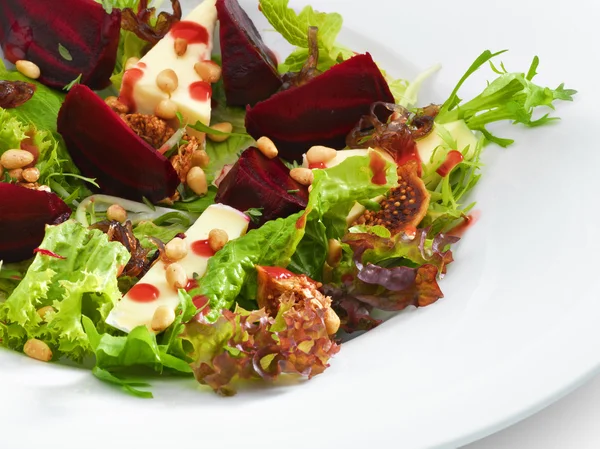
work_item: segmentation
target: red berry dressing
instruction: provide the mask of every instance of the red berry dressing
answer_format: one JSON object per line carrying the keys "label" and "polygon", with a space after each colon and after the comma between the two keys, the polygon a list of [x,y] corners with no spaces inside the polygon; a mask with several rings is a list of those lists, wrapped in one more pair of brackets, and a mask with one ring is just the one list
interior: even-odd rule
{"label": "red berry dressing", "polygon": [[161,295],[158,289],[153,285],[145,283],[138,283],[127,293],[128,297],[132,300],[137,302],[146,303],[152,302],[156,300]]}

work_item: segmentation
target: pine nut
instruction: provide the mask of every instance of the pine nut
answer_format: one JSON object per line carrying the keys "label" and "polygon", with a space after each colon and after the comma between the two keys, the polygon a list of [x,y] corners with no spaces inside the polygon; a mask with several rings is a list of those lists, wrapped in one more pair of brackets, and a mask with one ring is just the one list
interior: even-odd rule
{"label": "pine nut", "polygon": [[23,173],[23,169],[21,168],[16,168],[18,169],[13,169],[8,171],[8,174],[11,179],[19,182],[23,180],[22,173]]}
{"label": "pine nut", "polygon": [[52,306],[46,306],[37,310],[37,313],[43,321],[46,321],[45,317],[47,313],[55,311],[54,310]]}
{"label": "pine nut", "polygon": [[140,60],[139,58],[135,57],[132,57],[128,58],[125,64],[125,70],[128,70],[132,68],[138,64]]}
{"label": "pine nut", "polygon": [[188,173],[186,178],[186,182],[190,189],[196,194],[200,196],[205,195],[208,190],[208,186],[206,177],[205,173],[202,168],[195,166],[190,169]]}
{"label": "pine nut", "polygon": [[269,138],[265,136],[261,136],[257,141],[257,147],[261,152],[265,156],[270,159],[272,159],[278,156],[278,150],[273,141]]}
{"label": "pine nut", "polygon": [[329,239],[328,244],[327,262],[329,266],[334,267],[338,265],[341,260],[342,256],[342,246],[338,239]]}
{"label": "pine nut", "polygon": [[127,219],[127,211],[121,206],[117,204],[112,204],[107,210],[106,214],[108,220],[112,221],[116,221],[120,223],[124,223]]}
{"label": "pine nut", "polygon": [[41,76],[41,72],[39,67],[34,63],[30,61],[24,60],[18,60],[15,64],[17,70],[23,75],[31,79],[37,79]]}
{"label": "pine nut", "polygon": [[221,78],[222,74],[222,68],[217,64],[211,61],[202,61],[195,64],[194,67],[195,70],[202,80],[209,83],[216,83]]}
{"label": "pine nut", "polygon": [[180,264],[176,263],[172,263],[167,267],[166,272],[166,276],[167,284],[172,288],[176,290],[181,289],[186,287],[188,281],[186,273],[184,269]]}
{"label": "pine nut", "polygon": [[23,349],[25,354],[30,357],[37,360],[42,361],[49,362],[52,358],[52,352],[48,345],[44,342],[40,340],[36,339],[29,339],[25,344]]}
{"label": "pine nut", "polygon": [[30,183],[34,183],[38,181],[40,177],[40,173],[39,169],[35,167],[31,167],[31,168],[24,169],[22,173],[22,176],[24,180]]}
{"label": "pine nut", "polygon": [[38,191],[43,191],[49,193],[51,193],[52,192],[50,187],[46,185],[42,185],[38,187],[37,188]]}
{"label": "pine nut", "polygon": [[228,234],[224,230],[218,229],[212,229],[209,233],[208,239],[208,243],[210,247],[215,253],[221,250],[226,245],[229,240]]}
{"label": "pine nut", "polygon": [[167,329],[174,322],[176,317],[175,312],[173,309],[167,306],[159,306],[155,311],[151,323],[151,327],[153,331],[157,332],[161,332]]}
{"label": "pine nut", "polygon": [[34,158],[33,154],[27,151],[18,149],[9,149],[0,156],[0,163],[5,168],[9,170],[25,167],[33,162]]}
{"label": "pine nut", "polygon": [[314,175],[311,169],[305,168],[295,168],[290,171],[290,176],[297,182],[303,185],[307,186],[311,185],[314,180]]}
{"label": "pine nut", "polygon": [[316,164],[325,163],[330,161],[336,157],[337,153],[335,149],[323,146],[312,146],[308,151],[306,155],[307,161],[311,164]]}
{"label": "pine nut", "polygon": [[176,73],[171,69],[165,69],[158,74],[156,79],[156,83],[159,88],[164,92],[169,94],[175,91],[178,87],[178,78]]}
{"label": "pine nut", "polygon": [[[233,129],[233,125],[228,122],[219,123],[210,127],[215,130],[226,133],[231,133]],[[215,142],[223,142],[227,140],[230,136],[226,135],[222,135],[208,134],[209,139]]]}
{"label": "pine nut", "polygon": [[121,114],[126,114],[129,112],[129,108],[124,104],[120,102],[118,98],[114,96],[110,96],[105,99],[105,103],[114,111]]}
{"label": "pine nut", "polygon": [[168,258],[174,261],[178,261],[186,257],[188,253],[188,249],[187,244],[182,238],[176,237],[165,245],[165,253]]}
{"label": "pine nut", "polygon": [[193,152],[192,157],[192,166],[197,166],[202,168],[206,168],[210,163],[210,158],[206,151],[204,150],[197,150]]}
{"label": "pine nut", "polygon": [[182,38],[176,38],[174,42],[174,48],[176,55],[180,57],[184,55],[187,51],[188,46],[188,42],[186,39]]}
{"label": "pine nut", "polygon": [[162,99],[157,105],[154,112],[157,117],[167,120],[173,119],[177,116],[178,108],[174,102],[169,99]]}
{"label": "pine nut", "polygon": [[340,319],[336,313],[333,309],[329,307],[325,311],[324,321],[325,325],[328,335],[332,335],[336,333],[339,329],[340,325]]}

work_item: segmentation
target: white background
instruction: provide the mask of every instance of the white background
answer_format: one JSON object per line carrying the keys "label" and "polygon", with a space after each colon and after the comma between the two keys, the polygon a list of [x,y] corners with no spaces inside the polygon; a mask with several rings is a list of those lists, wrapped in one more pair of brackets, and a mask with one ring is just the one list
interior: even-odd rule
{"label": "white background", "polygon": [[470,445],[464,447],[464,449],[499,449],[503,448],[520,449],[596,449],[600,447],[600,378],[599,376],[570,395],[537,414],[505,430]]}

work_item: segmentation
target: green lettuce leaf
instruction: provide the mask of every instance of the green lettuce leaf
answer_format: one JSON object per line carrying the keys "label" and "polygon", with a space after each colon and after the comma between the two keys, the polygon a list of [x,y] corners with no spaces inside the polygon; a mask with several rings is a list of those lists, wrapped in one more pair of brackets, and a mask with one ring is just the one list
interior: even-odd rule
{"label": "green lettuce leaf", "polygon": [[[124,30],[121,30],[120,42],[118,47],[116,64],[111,77],[112,86],[117,92],[120,91],[125,70],[126,62],[133,57],[141,59],[145,53],[145,50],[149,43],[141,39],[132,32]],[[138,4],[138,0],[130,2]]]}
{"label": "green lettuce leaf", "polygon": [[196,308],[193,304],[192,299],[184,290],[179,291],[180,303],[176,311],[176,318],[172,325],[158,337],[144,326],[140,326],[134,329],[126,336],[114,336],[107,333],[100,334],[92,320],[84,315],[82,322],[95,358],[94,375],[101,380],[118,385],[126,392],[139,397],[153,397],[150,392],[138,390],[135,386],[149,386],[146,382],[140,383],[130,377],[140,373],[166,373],[187,375],[193,373],[189,363],[188,350],[184,349],[184,341],[181,336],[185,329],[185,323],[191,320],[196,313]]}
{"label": "green lettuce leaf", "polygon": [[353,52],[345,47],[335,43],[343,24],[342,16],[336,13],[326,13],[315,11],[311,6],[307,6],[298,13],[288,6],[289,0],[259,0],[260,9],[274,29],[280,33],[289,43],[296,47],[292,54],[278,67],[281,73],[300,71],[308,58],[308,28],[314,26],[319,29],[318,36],[319,58],[318,69],[324,71],[352,56]]}
{"label": "green lettuce leaf", "polygon": [[[4,344],[14,349],[20,349],[28,338],[37,338],[43,340],[57,353],[79,361],[91,350],[90,343],[81,323],[82,316],[87,316],[93,322],[103,327],[106,316],[121,296],[117,283],[117,271],[129,261],[130,254],[120,243],[110,242],[102,231],[86,229],[72,219],[60,225],[48,227],[40,248],[52,252],[48,255],[41,253],[37,254],[22,281],[4,303],[0,305],[0,335]],[[54,310],[46,314],[43,321],[36,311],[44,306],[52,306]]]}
{"label": "green lettuce leaf", "polygon": [[150,241],[150,237],[157,238],[163,242],[168,242],[174,238],[177,234],[184,233],[190,226],[185,226],[183,223],[179,222],[163,225],[158,225],[154,222],[150,221],[143,221],[136,225],[133,229],[134,234],[144,248],[149,249],[154,249],[157,247]]}
{"label": "green lettuce leaf", "polygon": [[[293,268],[299,272],[313,275],[318,278],[325,262],[327,251],[327,239],[338,238],[345,234],[347,228],[346,219],[348,213],[357,200],[365,200],[385,193],[398,182],[395,167],[388,163],[386,171],[387,184],[381,185],[373,184],[369,156],[350,157],[337,166],[324,170],[316,170],[307,209],[291,216],[268,222],[258,229],[250,231],[247,235],[229,242],[225,247],[209,260],[207,271],[201,281],[198,291],[191,292],[192,296],[202,294],[209,298],[211,309],[207,317],[211,321],[215,321],[220,315],[222,309],[229,309],[240,295],[247,300],[254,300],[256,293],[256,280],[255,265],[288,267],[294,255]],[[315,258],[316,262],[306,262]]]}
{"label": "green lettuce leaf", "polygon": [[37,87],[35,93],[29,101],[19,107],[8,110],[0,109],[0,155],[6,150],[20,147],[22,142],[33,135],[33,144],[39,149],[39,156],[36,166],[40,171],[39,183],[50,187],[69,204],[90,194],[84,180],[93,184],[93,180],[82,177],[67,151],[65,144],[56,129],[57,116],[64,99],[64,94],[49,88],[25,77],[16,71],[9,71],[0,59],[0,79],[12,81],[24,81],[32,83]]}

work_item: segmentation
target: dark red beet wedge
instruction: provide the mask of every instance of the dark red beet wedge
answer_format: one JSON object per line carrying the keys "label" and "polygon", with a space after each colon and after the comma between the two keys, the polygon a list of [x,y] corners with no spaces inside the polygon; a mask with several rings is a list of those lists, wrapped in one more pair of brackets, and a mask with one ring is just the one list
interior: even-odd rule
{"label": "dark red beet wedge", "polygon": [[28,189],[14,184],[0,183],[0,260],[7,262],[15,262],[25,260],[34,256],[34,250],[42,242],[45,232],[45,226],[62,223],[70,217],[71,210],[58,196],[53,193]]}
{"label": "dark red beet wedge", "polygon": [[58,116],[58,130],[65,140],[69,153],[84,176],[95,178],[103,193],[115,195],[138,201],[145,197],[151,201],[156,202],[173,195],[179,183],[179,179],[171,164],[165,157],[134,133],[118,115],[98,96],[86,86],[76,84],[67,96]]}
{"label": "dark red beet wedge", "polygon": [[216,4],[220,23],[220,39],[222,56],[223,80],[228,104],[234,106],[241,106],[254,105],[258,102],[267,99],[281,87],[282,82],[277,70],[277,63],[272,52],[264,43],[254,24],[236,0],[218,0]]}
{"label": "dark red beet wedge", "polygon": [[363,115],[369,114],[371,104],[378,101],[394,103],[394,98],[383,76],[369,54],[358,55],[337,65],[301,86],[281,92],[247,110],[246,127],[249,134],[256,139],[265,136],[271,138],[278,148],[280,156],[288,160],[300,160],[304,152],[314,145],[323,145],[338,149],[344,148],[346,137]]}
{"label": "dark red beet wedge", "polygon": [[[105,12],[101,4],[91,0],[62,0],[58,1],[38,0],[1,0],[0,5],[0,40],[5,57],[13,63],[19,60],[29,60],[38,65],[41,71],[39,81],[53,88],[61,89],[82,74],[81,83],[98,90],[108,87],[115,64],[120,34],[121,13],[116,7],[110,15]],[[68,50],[61,55],[60,46]]]}
{"label": "dark red beet wedge", "polygon": [[253,208],[262,208],[262,215],[250,227],[258,227],[267,221],[282,217],[286,217],[306,208],[308,199],[308,192],[307,187],[300,185],[289,176],[290,170],[277,158],[269,159],[256,148],[252,147],[242,153],[239,159],[220,184],[216,198],[216,203],[222,203],[243,211]]}

